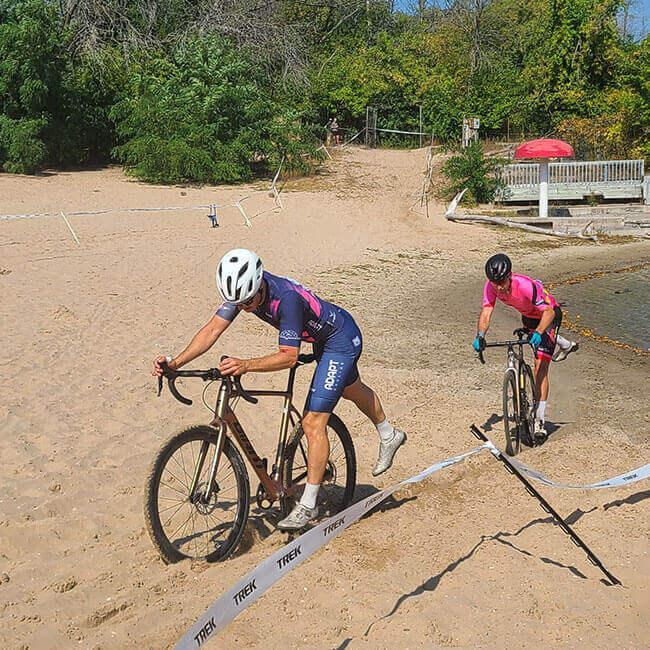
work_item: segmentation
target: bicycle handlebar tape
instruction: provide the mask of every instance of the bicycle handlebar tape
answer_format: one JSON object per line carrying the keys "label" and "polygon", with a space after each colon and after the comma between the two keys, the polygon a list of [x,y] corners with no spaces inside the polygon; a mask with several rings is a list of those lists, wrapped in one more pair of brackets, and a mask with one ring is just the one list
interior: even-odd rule
{"label": "bicycle handlebar tape", "polygon": [[175,398],[182,403],[188,405],[192,405],[193,401],[181,395],[175,385],[176,376],[173,377],[168,377],[168,384],[170,391]]}

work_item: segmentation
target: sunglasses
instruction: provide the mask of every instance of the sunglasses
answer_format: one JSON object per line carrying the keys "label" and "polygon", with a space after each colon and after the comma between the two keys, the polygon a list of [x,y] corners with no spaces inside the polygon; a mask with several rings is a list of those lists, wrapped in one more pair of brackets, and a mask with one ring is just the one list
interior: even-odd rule
{"label": "sunglasses", "polygon": [[257,297],[259,292],[257,292],[247,301],[240,303],[243,306],[249,307],[253,304]]}

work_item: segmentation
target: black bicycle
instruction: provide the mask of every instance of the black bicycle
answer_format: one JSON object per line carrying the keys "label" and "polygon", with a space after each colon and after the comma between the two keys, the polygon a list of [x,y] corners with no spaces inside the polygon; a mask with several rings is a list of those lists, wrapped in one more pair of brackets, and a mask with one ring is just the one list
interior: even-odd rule
{"label": "black bicycle", "polygon": [[480,361],[484,364],[483,350],[492,347],[506,347],[508,351],[508,364],[504,374],[503,387],[503,417],[505,433],[506,451],[508,455],[513,456],[519,453],[522,443],[528,446],[533,446],[538,443],[536,439],[534,430],[536,406],[535,393],[535,383],[533,371],[524,358],[524,345],[530,345],[536,358],[537,352],[528,339],[528,330],[524,328],[515,329],[513,334],[519,338],[515,341],[485,343],[477,354]]}
{"label": "black bicycle", "polygon": [[[290,369],[286,390],[244,390],[239,376],[222,375],[217,368],[205,370],[173,370],[163,364],[163,376],[158,378],[159,396],[165,377],[172,395],[180,402],[190,405],[191,401],[180,394],[175,384],[177,378],[193,377],[220,383],[212,420],[209,424],[186,427],[171,436],[154,459],[144,490],[144,517],[151,539],[165,562],[172,563],[186,558],[201,559],[211,562],[225,559],[237,548],[247,522],[250,504],[249,476],[235,441],[244,454],[260,481],[256,496],[257,505],[266,511],[279,502],[281,516],[286,516],[303,492],[307,474],[308,441],[301,424],[301,414],[292,403],[295,374],[298,367],[315,360],[315,355],[300,354],[297,365]],[[335,414],[331,414],[326,428],[330,451],[318,499],[320,510],[328,517],[348,507],[353,499],[356,481],[356,459],[352,439],[346,426]],[[282,417],[275,459],[269,471],[267,459],[259,457],[233,410],[238,397],[255,405],[259,396],[283,397]]]}

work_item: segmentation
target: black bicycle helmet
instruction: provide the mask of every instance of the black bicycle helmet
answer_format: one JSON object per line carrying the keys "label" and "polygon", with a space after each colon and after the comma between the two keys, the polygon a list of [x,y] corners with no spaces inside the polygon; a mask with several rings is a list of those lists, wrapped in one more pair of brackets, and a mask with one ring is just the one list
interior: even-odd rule
{"label": "black bicycle helmet", "polygon": [[499,253],[488,259],[485,266],[485,272],[488,279],[493,282],[500,283],[504,281],[511,274],[512,268],[511,260],[505,254]]}

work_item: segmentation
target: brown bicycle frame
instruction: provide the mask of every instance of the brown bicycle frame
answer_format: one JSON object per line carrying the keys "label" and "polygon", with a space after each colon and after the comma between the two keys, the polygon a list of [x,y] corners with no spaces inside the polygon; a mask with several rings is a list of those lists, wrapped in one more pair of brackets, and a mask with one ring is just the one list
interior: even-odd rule
{"label": "brown bicycle frame", "polygon": [[224,436],[226,425],[244,453],[250,465],[258,477],[262,485],[266,496],[271,503],[281,497],[298,495],[302,490],[303,485],[297,485],[286,488],[281,481],[284,459],[284,453],[288,432],[289,424],[294,425],[301,417],[300,413],[292,404],[294,380],[298,365],[290,369],[287,387],[286,391],[262,390],[246,390],[246,394],[252,396],[276,396],[284,398],[281,424],[275,462],[270,476],[267,470],[265,461],[259,457],[236,415],[230,407],[230,400],[242,395],[227,379],[222,380],[217,399],[215,410],[215,417],[209,424],[218,428],[217,449],[213,464],[215,469],[210,474],[215,477],[219,459],[223,446]]}

